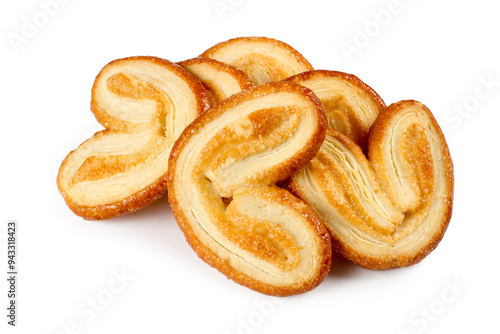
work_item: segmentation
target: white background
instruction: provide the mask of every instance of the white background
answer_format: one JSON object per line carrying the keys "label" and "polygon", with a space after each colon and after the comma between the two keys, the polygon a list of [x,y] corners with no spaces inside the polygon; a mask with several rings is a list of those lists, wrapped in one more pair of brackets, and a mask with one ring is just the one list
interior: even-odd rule
{"label": "white background", "polygon": [[[0,100],[1,118],[0,259],[2,271],[0,275],[0,332],[17,333],[314,333],[487,333],[499,333],[499,214],[498,140],[500,117],[500,20],[493,0],[460,1],[400,0],[398,4],[390,0],[362,1],[269,1],[265,0],[133,1],[71,0],[45,11],[38,0],[2,1],[0,8]],[[409,268],[387,271],[368,271],[337,258],[326,281],[310,293],[276,300],[237,285],[199,259],[185,241],[164,198],[137,213],[103,222],[88,222],[74,215],[66,206],[56,187],[56,171],[65,155],[100,128],[90,111],[90,90],[96,74],[112,59],[136,55],[152,55],[178,61],[197,56],[210,46],[235,36],[269,36],[287,42],[304,55],[317,69],[331,69],[355,74],[377,91],[388,104],[404,99],[417,99],[429,107],[439,121],[449,143],[455,167],[455,199],[453,216],[449,228],[438,248],[421,263]],[[6,224],[11,218],[18,221],[18,327],[7,326],[6,241]],[[350,55],[342,51],[348,44],[357,51]],[[30,22],[39,26],[35,32],[25,27]],[[90,305],[94,298],[98,304],[95,312]]]}

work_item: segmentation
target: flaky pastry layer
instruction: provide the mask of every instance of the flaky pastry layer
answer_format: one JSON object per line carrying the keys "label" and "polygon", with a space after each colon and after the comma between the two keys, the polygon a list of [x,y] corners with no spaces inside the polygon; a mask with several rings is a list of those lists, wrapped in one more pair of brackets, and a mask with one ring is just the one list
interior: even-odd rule
{"label": "flaky pastry layer", "polygon": [[297,83],[311,89],[320,100],[324,106],[329,120],[329,128],[340,131],[347,136],[364,149],[366,149],[368,134],[373,123],[382,109],[386,109],[386,105],[380,96],[370,87],[354,75],[336,71],[319,70],[300,73],[285,80]]}
{"label": "flaky pastry layer", "polygon": [[239,37],[222,42],[215,45],[204,52],[201,56],[204,57],[213,58],[236,67],[246,73],[257,86],[272,81],[279,81],[302,72],[313,70],[312,65],[296,50],[289,45],[285,43],[275,39],[264,37]]}
{"label": "flaky pastry layer", "polygon": [[197,57],[177,63],[187,70],[201,82],[202,82],[211,97],[213,106],[226,98],[243,90],[251,88],[254,84],[246,74],[242,71],[233,66],[221,62],[214,59],[202,57]]}

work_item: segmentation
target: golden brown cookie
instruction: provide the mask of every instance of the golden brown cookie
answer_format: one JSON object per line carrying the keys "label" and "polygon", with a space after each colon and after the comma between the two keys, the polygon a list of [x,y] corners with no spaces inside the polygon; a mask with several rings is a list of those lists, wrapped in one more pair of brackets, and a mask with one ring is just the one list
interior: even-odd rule
{"label": "golden brown cookie", "polygon": [[429,110],[421,103],[414,101],[402,101],[388,107],[380,113],[372,127],[368,141],[368,159],[359,146],[338,131],[330,130],[317,156],[303,169],[297,173],[288,181],[287,189],[312,206],[323,219],[331,235],[334,248],[346,258],[361,266],[372,269],[385,269],[408,266],[418,262],[428,255],[437,245],[444,235],[452,214],[453,190],[453,167],[447,144],[438,124]]}
{"label": "golden brown cookie", "polygon": [[246,73],[257,86],[272,81],[279,81],[296,74],[306,71],[314,70],[312,65],[296,50],[289,45],[285,43],[275,39],[264,37],[238,37],[215,45],[204,52],[201,56],[204,57],[213,58],[236,67]]}
{"label": "golden brown cookie", "polygon": [[176,142],[170,156],[168,178],[168,196],[174,215],[188,242],[200,258],[236,282],[262,293],[283,296],[305,292],[317,286],[328,273],[331,262],[331,246],[328,233],[319,218],[309,206],[275,184],[289,177],[314,157],[323,141],[327,125],[326,115],[320,102],[309,89],[295,84],[280,82],[272,82],[231,96],[203,114],[188,126]]}
{"label": "golden brown cookie", "polygon": [[202,84],[180,66],[163,59],[152,57],[131,57],[112,61],[104,67],[96,78],[92,90],[91,108],[96,118],[106,129],[97,133],[69,154],[61,165],[58,176],[58,187],[67,204],[73,212],[86,219],[106,219],[138,210],[161,196],[166,190],[166,184],[168,159],[173,143],[188,124],[209,107],[209,99]]}
{"label": "golden brown cookie", "polygon": [[211,97],[213,105],[234,94],[254,86],[249,77],[242,71],[230,65],[218,61],[214,59],[202,57],[197,57],[177,63],[187,70],[201,82],[202,82],[205,87],[207,92]]}
{"label": "golden brown cookie", "polygon": [[320,70],[315,70],[301,73],[286,79],[286,81],[294,82],[302,85],[312,90],[324,105],[329,121],[329,128],[340,131],[364,149],[365,149],[369,131],[379,112],[386,107],[384,102],[380,96],[370,87],[354,75],[336,71]]}

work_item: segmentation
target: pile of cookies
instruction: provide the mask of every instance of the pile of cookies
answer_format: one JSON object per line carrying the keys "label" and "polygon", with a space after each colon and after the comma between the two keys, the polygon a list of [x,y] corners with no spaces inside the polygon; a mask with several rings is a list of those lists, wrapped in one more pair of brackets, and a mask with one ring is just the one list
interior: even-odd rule
{"label": "pile of cookies", "polygon": [[61,165],[57,182],[60,191],[71,211],[86,219],[108,219],[140,209],[167,193],[176,220],[190,245],[200,258],[236,282],[265,294],[284,296],[306,292],[320,284],[329,272],[334,251],[362,267],[373,269],[389,269],[415,264],[429,254],[442,239],[451,217],[453,196],[453,166],[445,139],[431,112],[421,102],[401,101],[387,106],[376,92],[354,75],[329,70],[315,70],[302,55],[286,43],[266,37],[242,37],[219,43],[195,58],[176,63],[154,57],[131,57],[112,61],[100,71],[92,88],[91,110],[104,128],[69,154]]}

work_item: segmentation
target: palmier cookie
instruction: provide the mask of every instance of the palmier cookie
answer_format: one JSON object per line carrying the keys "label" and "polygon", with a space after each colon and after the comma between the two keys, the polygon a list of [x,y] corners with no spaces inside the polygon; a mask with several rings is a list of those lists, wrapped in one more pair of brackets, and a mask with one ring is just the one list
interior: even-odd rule
{"label": "palmier cookie", "polygon": [[174,215],[188,242],[200,258],[236,282],[262,293],[283,296],[305,292],[317,286],[328,273],[331,262],[331,245],[328,233],[320,219],[309,206],[275,184],[289,177],[314,157],[324,139],[327,123],[323,107],[310,90],[295,84],[280,82],[272,82],[234,95],[224,100],[190,124],[176,142],[170,156],[168,178],[168,196]]}
{"label": "palmier cookie", "polygon": [[218,61],[214,59],[202,57],[197,57],[177,63],[187,70],[201,82],[205,87],[207,92],[210,96],[213,105],[234,94],[254,86],[253,83],[247,75],[242,71],[230,65]]}
{"label": "palmier cookie", "polygon": [[452,214],[453,187],[453,166],[445,139],[431,112],[423,105],[415,101],[402,101],[390,106],[379,114],[371,130],[368,142],[368,160],[358,145],[338,131],[330,130],[318,155],[303,169],[293,176],[287,185],[288,189],[313,207],[322,218],[331,234],[333,247],[345,257],[358,265],[372,269],[385,269],[408,266],[418,262],[428,255],[442,239]]}
{"label": "palmier cookie", "polygon": [[166,184],[168,159],[173,143],[188,124],[209,107],[209,99],[202,84],[180,66],[166,60],[152,57],[132,57],[113,61],[104,67],[96,78],[92,90],[91,108],[96,118],[106,129],[97,133],[69,154],[61,165],[58,176],[58,187],[70,209],[78,215],[86,219],[106,219],[138,210],[161,196],[166,190]]}
{"label": "palmier cookie", "polygon": [[213,58],[236,67],[246,73],[257,86],[271,81],[279,81],[302,72],[313,70],[312,65],[296,50],[286,43],[271,38],[263,37],[239,37],[218,44],[205,51],[201,56],[211,58]]}
{"label": "palmier cookie", "polygon": [[301,73],[286,79],[288,81],[298,83],[312,90],[324,105],[328,118],[329,124],[329,128],[340,131],[365,150],[369,131],[379,112],[386,107],[384,102],[380,96],[370,87],[354,75],[336,71],[320,70],[315,70]]}

